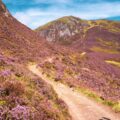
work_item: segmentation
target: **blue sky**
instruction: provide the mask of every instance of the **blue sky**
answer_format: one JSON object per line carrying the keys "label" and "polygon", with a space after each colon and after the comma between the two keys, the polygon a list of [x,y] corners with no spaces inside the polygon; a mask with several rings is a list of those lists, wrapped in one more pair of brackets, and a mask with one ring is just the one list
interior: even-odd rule
{"label": "blue sky", "polygon": [[70,15],[82,18],[83,19],[101,19],[105,18],[115,20],[120,20],[120,0],[3,0],[4,4],[5,3],[9,10],[15,18],[16,18],[21,22],[33,29],[37,28],[37,27],[42,25],[48,22],[64,16],[70,16]]}

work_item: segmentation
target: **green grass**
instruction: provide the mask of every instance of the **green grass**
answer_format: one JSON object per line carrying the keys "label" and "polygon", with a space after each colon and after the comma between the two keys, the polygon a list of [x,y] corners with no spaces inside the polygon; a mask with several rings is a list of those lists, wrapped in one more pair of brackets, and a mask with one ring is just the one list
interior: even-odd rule
{"label": "green grass", "polygon": [[116,66],[119,67],[120,67],[120,62],[111,60],[106,60],[105,62]]}
{"label": "green grass", "polygon": [[54,22],[50,22],[40,27],[35,30],[36,31],[44,30],[50,27],[53,23]]}
{"label": "green grass", "polygon": [[95,39],[104,45],[110,46],[114,46],[114,42],[113,42],[106,40],[105,40],[101,38],[97,38]]}
{"label": "green grass", "polygon": [[[49,22],[46,24],[36,29],[35,31],[44,30],[57,23],[58,22],[65,23],[63,24],[68,24],[69,19],[73,17],[71,16],[69,17],[63,17],[58,19],[51,22]],[[70,25],[70,24],[69,23],[69,25]]]}
{"label": "green grass", "polygon": [[113,109],[114,110],[117,112],[120,112],[120,100],[118,103],[114,104]]}
{"label": "green grass", "polygon": [[99,102],[102,102],[103,101],[98,95],[91,91],[87,89],[83,88],[79,88],[81,87],[75,89],[75,90],[82,93],[88,97],[92,98]]}
{"label": "green grass", "polygon": [[79,88],[81,87],[74,89],[78,92],[82,93],[88,97],[91,98],[97,102],[101,103],[110,107],[116,112],[120,112],[120,101],[116,102],[108,100],[103,99],[98,95],[94,92],[90,90],[83,88]]}
{"label": "green grass", "polygon": [[117,50],[113,49],[107,49],[100,47],[95,46],[91,48],[92,51],[97,52],[102,52],[110,54],[119,54],[119,52]]}
{"label": "green grass", "polygon": [[72,41],[63,39],[61,39],[60,42],[61,45],[71,45],[72,43]]}
{"label": "green grass", "polygon": [[7,104],[6,103],[6,101],[2,100],[0,100],[0,106]]}

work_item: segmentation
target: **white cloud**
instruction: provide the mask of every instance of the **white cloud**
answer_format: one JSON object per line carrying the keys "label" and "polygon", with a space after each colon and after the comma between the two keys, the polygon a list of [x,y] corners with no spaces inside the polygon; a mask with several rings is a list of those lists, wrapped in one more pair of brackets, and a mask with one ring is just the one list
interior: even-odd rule
{"label": "white cloud", "polygon": [[[120,3],[110,3],[104,2],[106,3],[83,4],[73,5],[71,4],[72,7],[68,7],[59,5],[59,4],[55,6],[51,7],[50,7],[46,10],[42,10],[39,8],[33,9],[29,9],[25,11],[21,12],[17,12],[13,14],[18,20],[28,26],[33,29],[50,21],[56,19],[60,17],[72,15],[75,16],[85,19],[95,19],[111,17],[118,16],[120,15]],[[37,0],[38,2],[42,0]],[[66,0],[62,0],[63,2]],[[51,0],[54,1],[56,0]]]}
{"label": "white cloud", "polygon": [[37,27],[46,23],[57,18],[58,14],[57,13],[49,12],[42,12],[44,11],[29,9],[31,10],[28,10],[24,12],[18,12],[14,14],[14,17],[18,19],[19,21],[33,29],[37,28]]}

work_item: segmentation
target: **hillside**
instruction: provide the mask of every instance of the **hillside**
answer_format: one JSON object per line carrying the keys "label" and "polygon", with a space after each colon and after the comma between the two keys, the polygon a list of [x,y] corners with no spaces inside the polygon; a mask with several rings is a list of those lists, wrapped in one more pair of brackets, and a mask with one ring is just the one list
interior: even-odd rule
{"label": "hillside", "polygon": [[92,21],[82,20],[78,18],[71,16],[67,17],[64,17],[49,23],[37,29],[36,30],[37,33],[48,41],[55,46],[59,45],[63,46],[70,51],[66,53],[60,52],[54,56],[52,56],[50,61],[48,62],[43,62],[39,64],[40,68],[42,69],[44,74],[47,74],[47,76],[56,81],[58,81],[68,85],[74,89],[76,89],[81,92],[82,92],[88,96],[93,98],[100,102],[101,102],[110,106],[111,106],[118,111],[120,111],[119,101],[120,99],[119,91],[120,91],[120,55],[120,22],[111,21],[105,20],[96,20]]}
{"label": "hillside", "polygon": [[27,68],[27,64],[30,62],[36,61],[42,57],[44,57],[49,54],[51,50],[49,45],[39,37],[37,36],[35,32],[28,28],[24,25],[19,22],[14,18],[11,15],[4,5],[1,0],[0,1],[0,120],[44,120],[49,120],[47,119],[54,120],[60,119],[63,120],[70,120],[71,118],[68,112],[67,107],[64,102],[60,99],[59,100],[57,95],[54,91],[51,86],[46,83],[40,78],[39,78],[30,72]]}
{"label": "hillside", "polygon": [[[72,108],[76,108],[78,112],[75,116],[80,119],[78,113],[85,113],[84,107],[91,106],[91,109],[95,106],[91,103],[95,103],[94,100],[110,106],[113,110],[112,112],[114,117],[114,112],[120,112],[120,93],[119,95],[120,87],[120,23],[111,21],[103,20],[89,21],[80,19],[72,16],[64,17],[49,23],[48,24],[37,29],[36,32],[22,24],[13,17],[9,12],[1,0],[0,1],[0,120],[6,120],[4,119],[13,120],[71,120],[72,110],[75,114],[75,112]],[[82,106],[82,111],[79,106],[80,105],[79,98],[76,102],[73,97],[77,98],[79,96],[79,92],[87,101],[93,101]],[[91,117],[96,118],[99,116],[102,118],[104,114],[106,109],[102,113],[102,107],[99,111],[99,106],[96,102],[97,107],[96,108],[101,114],[94,116]],[[83,114],[87,116],[83,119],[90,117],[87,114]],[[62,92],[64,98],[59,96]],[[71,93],[68,94],[64,92],[69,92],[70,89]],[[71,100],[67,99],[72,97],[72,105]],[[62,90],[60,85],[64,86]],[[52,82],[54,84],[51,88]],[[55,90],[57,90],[57,94],[56,95]],[[70,106],[71,109],[67,108]],[[75,94],[77,90],[77,94],[73,95]]]}
{"label": "hillside", "polygon": [[[50,22],[47,24],[36,29],[36,33],[37,32],[42,36],[48,41],[55,42],[53,43],[58,43],[64,45],[71,45],[77,47],[78,47],[82,46],[87,45],[88,48],[88,44],[92,44],[92,42],[95,42],[100,44],[99,41],[100,43],[100,39],[102,39],[101,41],[104,42],[104,40],[110,44],[109,42],[120,42],[119,40],[120,32],[120,23],[118,22],[111,21],[105,20],[97,20],[91,21],[83,20],[79,18],[71,16],[68,16],[61,18],[54,21]],[[90,40],[91,39],[93,40]]]}

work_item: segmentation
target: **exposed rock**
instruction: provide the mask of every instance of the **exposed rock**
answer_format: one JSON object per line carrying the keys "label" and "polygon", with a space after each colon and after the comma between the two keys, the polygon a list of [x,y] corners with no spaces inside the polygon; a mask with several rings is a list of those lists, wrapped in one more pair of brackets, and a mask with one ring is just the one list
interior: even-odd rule
{"label": "exposed rock", "polygon": [[53,42],[59,41],[66,40],[75,35],[79,33],[82,33],[80,32],[84,29],[82,28],[88,26],[87,23],[81,23],[81,21],[83,21],[78,18],[71,16],[67,17],[64,17],[50,23],[48,23],[48,24],[37,29],[36,31],[38,31],[41,36],[45,38],[46,38],[47,41],[53,41],[51,42],[55,41]]}
{"label": "exposed rock", "polygon": [[[54,42],[60,44],[62,43],[62,45],[70,45],[74,44],[76,46],[84,46],[83,44],[86,44],[85,42],[87,41],[87,44],[86,46],[91,46],[92,42],[96,43],[96,40],[97,36],[99,40],[99,38],[108,40],[112,41],[112,39],[117,41],[118,42],[119,42],[120,30],[120,24],[119,22],[115,22],[106,20],[82,20],[79,18],[71,16],[68,16],[61,18],[47,24],[36,29],[36,32],[46,39],[46,40],[50,42]],[[110,36],[112,37],[109,37]]]}

